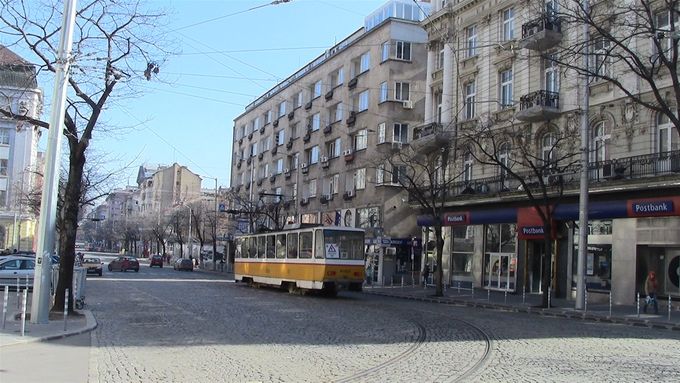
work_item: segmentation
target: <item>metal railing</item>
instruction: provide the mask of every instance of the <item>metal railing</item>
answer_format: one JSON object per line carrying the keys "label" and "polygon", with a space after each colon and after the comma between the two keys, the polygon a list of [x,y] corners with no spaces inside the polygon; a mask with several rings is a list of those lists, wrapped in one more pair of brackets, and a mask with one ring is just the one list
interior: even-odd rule
{"label": "metal railing", "polygon": [[522,24],[522,39],[527,38],[535,34],[544,30],[549,30],[557,32],[561,32],[561,20],[553,15],[544,14],[539,17],[535,19],[531,20],[526,23]]}
{"label": "metal railing", "polygon": [[539,90],[527,94],[520,97],[520,110],[524,110],[535,106],[556,108],[559,108],[559,93],[545,90]]}
{"label": "metal railing", "polygon": [[430,123],[425,125],[419,126],[414,128],[413,140],[415,140],[429,136],[433,134],[439,133],[443,132],[443,125],[439,123]]}

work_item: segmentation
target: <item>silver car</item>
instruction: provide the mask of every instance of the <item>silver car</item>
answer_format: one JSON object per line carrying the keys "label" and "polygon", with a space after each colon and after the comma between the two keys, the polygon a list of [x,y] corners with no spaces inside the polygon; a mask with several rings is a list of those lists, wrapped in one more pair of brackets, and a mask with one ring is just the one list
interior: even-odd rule
{"label": "silver car", "polygon": [[26,280],[28,277],[28,286],[33,287],[33,282],[35,266],[35,259],[33,258],[18,256],[8,256],[0,260],[0,286],[4,286],[6,285],[12,287],[17,285],[17,278],[19,278],[19,283],[20,287],[26,286]]}

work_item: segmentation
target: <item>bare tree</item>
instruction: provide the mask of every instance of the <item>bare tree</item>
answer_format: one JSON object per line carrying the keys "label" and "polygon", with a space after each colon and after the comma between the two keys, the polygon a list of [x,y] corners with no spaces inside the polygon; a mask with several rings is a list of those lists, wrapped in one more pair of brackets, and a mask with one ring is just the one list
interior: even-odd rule
{"label": "bare tree", "polygon": [[[63,193],[66,197],[60,213],[62,232],[59,243],[59,252],[62,257],[53,310],[62,311],[64,304],[64,292],[72,283],[76,235],[87,149],[90,145],[95,130],[105,131],[101,119],[111,99],[133,95],[135,80],[150,79],[166,56],[158,41],[166,35],[157,29],[163,27],[164,13],[147,11],[137,0],[90,0],[82,3],[77,11],[73,44],[72,67],[68,82],[69,95],[64,123],[64,132],[68,148],[68,176]],[[56,71],[57,50],[62,8],[61,2],[56,0],[33,1],[17,0],[1,0],[0,5],[0,31],[3,41],[9,41],[8,46],[16,46],[33,54],[40,75],[50,78]],[[0,114],[44,128],[49,128],[48,122],[24,115],[14,113],[10,110],[0,109]],[[69,311],[73,310],[73,299],[69,299]]]}
{"label": "bare tree", "polygon": [[[565,184],[577,182],[579,178],[579,151],[573,138],[578,133],[565,128],[561,130],[548,128],[535,135],[531,130],[531,125],[516,124],[511,121],[508,125],[498,126],[492,123],[480,124],[459,131],[460,151],[465,155],[471,155],[480,165],[490,166],[499,170],[495,190],[485,190],[485,192],[496,192],[508,195],[513,193],[525,196],[540,218],[542,223],[543,238],[545,250],[543,264],[542,295],[542,305],[547,308],[550,283],[552,276],[552,237],[555,229],[554,210],[560,202],[563,195]],[[480,189],[473,185],[472,190]],[[487,184],[482,186],[488,188]]]}
{"label": "bare tree", "polygon": [[167,242],[169,238],[169,234],[171,226],[171,222],[163,217],[162,218],[159,216],[157,221],[151,229],[152,237],[158,242],[158,246],[162,248],[161,255],[167,255],[166,246]]}
{"label": "bare tree", "polygon": [[[394,151],[383,153],[378,161],[371,164],[376,170],[376,183],[388,183],[399,185],[408,195],[410,203],[418,205],[421,213],[431,218],[431,225],[434,232],[436,269],[433,275],[436,287],[435,295],[443,296],[443,253],[444,243],[443,230],[444,224],[441,219],[446,210],[445,206],[449,189],[461,176],[455,172],[456,147],[451,142],[452,133],[443,128],[441,124],[432,123],[427,125],[416,128],[414,132],[415,140],[409,145]],[[423,246],[428,247],[425,242]]]}
{"label": "bare tree", "polygon": [[[194,259],[197,259],[197,264],[201,265],[203,261],[201,253],[205,242],[206,236],[204,231],[204,227],[206,219],[206,215],[204,211],[204,205],[201,203],[192,204],[191,212],[193,225],[192,226],[192,230],[199,242],[199,255]],[[193,244],[188,244],[191,246]]]}
{"label": "bare tree", "polygon": [[262,194],[258,194],[256,199],[251,199],[250,196],[240,193],[235,188],[226,193],[225,199],[235,208],[226,210],[227,212],[237,217],[241,217],[248,220],[251,233],[273,230],[281,230],[285,223],[285,210],[290,209],[294,201],[290,200],[286,200],[284,196],[278,196]]}
{"label": "bare tree", "polygon": [[[612,85],[624,94],[632,104],[641,106],[666,117],[680,134],[680,119],[676,110],[680,104],[680,81],[678,66],[680,33],[678,20],[680,16],[680,0],[652,0],[590,1],[591,5],[587,10],[582,1],[562,0],[555,2],[559,5],[548,10],[546,16],[549,22],[578,33],[584,25],[590,30],[590,40],[585,41],[577,35],[563,43],[555,50],[543,55],[561,67],[571,69],[590,78],[593,85],[599,83]],[[637,119],[638,110],[631,105],[627,111],[627,119]],[[588,57],[588,68],[583,65],[583,56]]]}
{"label": "bare tree", "polygon": [[189,236],[189,224],[190,214],[189,209],[179,208],[173,211],[170,216],[169,220],[169,224],[173,237],[171,237],[175,243],[179,244],[180,248],[180,257],[184,259],[184,251],[183,246],[188,243]]}

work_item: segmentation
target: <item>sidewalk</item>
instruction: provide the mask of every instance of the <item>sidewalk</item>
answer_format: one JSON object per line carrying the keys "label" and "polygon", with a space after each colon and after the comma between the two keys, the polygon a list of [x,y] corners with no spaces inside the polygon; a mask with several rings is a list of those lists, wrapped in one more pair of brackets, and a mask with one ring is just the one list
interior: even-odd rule
{"label": "sidewalk", "polygon": [[[434,297],[435,287],[430,285],[426,288],[419,286],[364,286],[363,292],[367,294],[437,303],[458,305],[496,310],[501,310],[546,316],[561,317],[582,320],[632,325],[680,331],[680,309],[677,300],[672,302],[670,320],[668,316],[668,304],[666,300],[659,300],[659,315],[647,314],[642,312],[643,301],[638,315],[637,306],[614,305],[610,308],[609,304],[589,304],[586,311],[574,309],[574,301],[563,299],[551,299],[551,309],[540,308],[542,296],[535,294],[524,295],[492,291],[477,288],[473,290],[454,287],[445,289],[443,297]],[[647,312],[653,311],[651,307]]]}
{"label": "sidewalk", "polygon": [[[2,313],[0,310],[0,347],[6,347],[14,345],[32,342],[47,341],[80,334],[94,330],[97,326],[96,320],[89,310],[76,310],[83,316],[68,316],[66,324],[66,331],[64,327],[63,315],[50,314],[51,318],[59,317],[56,319],[51,319],[45,324],[32,324],[27,318],[25,326],[25,334],[21,337],[21,321],[19,315],[21,311],[17,307],[17,301],[16,292],[10,291],[8,302],[6,319],[4,328],[2,328]],[[28,297],[27,310],[27,315],[30,314],[31,295],[29,291]],[[4,294],[0,294],[0,300],[2,300]]]}

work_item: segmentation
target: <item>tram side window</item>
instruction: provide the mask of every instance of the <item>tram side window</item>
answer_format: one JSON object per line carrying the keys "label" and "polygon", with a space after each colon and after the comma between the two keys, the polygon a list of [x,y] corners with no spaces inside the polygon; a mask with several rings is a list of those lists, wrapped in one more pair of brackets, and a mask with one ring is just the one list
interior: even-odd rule
{"label": "tram side window", "polygon": [[296,233],[291,233],[287,235],[287,258],[291,259],[295,259],[298,258],[298,234]]}
{"label": "tram side window", "polygon": [[255,238],[254,237],[250,237],[247,239],[248,243],[248,257],[251,258],[256,258],[257,256],[257,251],[256,247]]}
{"label": "tram side window", "polygon": [[275,235],[267,235],[266,238],[266,257],[269,258],[274,258],[275,256]]}
{"label": "tram side window", "polygon": [[308,259],[312,257],[313,243],[312,238],[312,232],[303,232],[299,234],[299,257]]}
{"label": "tram side window", "polygon": [[265,236],[260,236],[258,237],[257,238],[257,253],[258,258],[264,258],[265,256]]}
{"label": "tram side window", "polygon": [[286,235],[284,234],[278,234],[276,237],[276,258],[281,259],[281,258],[285,258],[286,252]]}
{"label": "tram side window", "polygon": [[242,238],[241,240],[240,238],[235,240],[235,258],[241,258],[242,256]]}
{"label": "tram side window", "polygon": [[315,230],[315,258],[319,259],[323,259],[325,256],[325,246],[324,241],[323,230],[319,229],[320,230]]}

